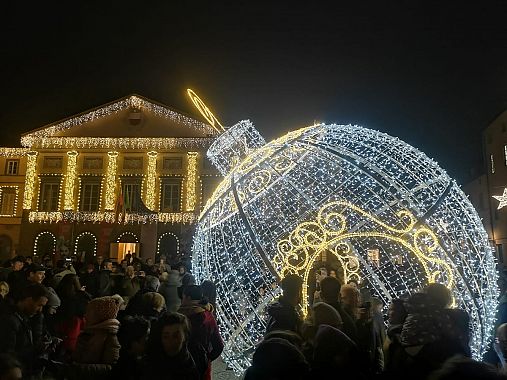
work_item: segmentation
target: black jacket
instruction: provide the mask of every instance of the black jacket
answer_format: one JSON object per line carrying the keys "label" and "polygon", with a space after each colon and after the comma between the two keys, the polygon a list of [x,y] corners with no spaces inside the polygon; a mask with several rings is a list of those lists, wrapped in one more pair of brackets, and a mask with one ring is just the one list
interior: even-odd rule
{"label": "black jacket", "polygon": [[0,353],[11,353],[20,361],[23,366],[23,374],[33,374],[35,369],[38,353],[35,347],[33,335],[32,324],[29,317],[23,315],[14,308],[11,311],[0,317]]}
{"label": "black jacket", "polygon": [[299,334],[301,333],[301,329],[302,321],[295,307],[286,302],[282,296],[278,301],[268,306],[267,311],[269,316],[266,331],[266,333],[276,330],[287,330],[295,332]]}

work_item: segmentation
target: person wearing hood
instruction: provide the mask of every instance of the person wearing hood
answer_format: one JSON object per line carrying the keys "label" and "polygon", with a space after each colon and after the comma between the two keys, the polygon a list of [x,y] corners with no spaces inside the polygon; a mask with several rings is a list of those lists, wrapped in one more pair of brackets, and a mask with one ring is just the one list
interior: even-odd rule
{"label": "person wearing hood", "polygon": [[181,299],[178,294],[178,289],[181,285],[179,274],[179,272],[175,270],[171,270],[168,272],[163,272],[159,277],[161,283],[158,292],[164,297],[166,306],[168,312],[176,312],[181,305]]}
{"label": "person wearing hood", "polygon": [[268,306],[267,312],[269,316],[267,326],[266,333],[276,330],[289,330],[301,334],[302,324],[302,320],[298,312],[297,307],[301,300],[302,280],[297,274],[290,274],[283,279],[280,284],[283,292],[283,294],[278,301]]}
{"label": "person wearing hood", "polygon": [[182,304],[178,312],[184,315],[189,319],[191,326],[191,332],[189,340],[189,350],[193,357],[202,379],[211,380],[211,362],[220,356],[224,347],[222,339],[220,335],[216,321],[212,313],[202,304],[203,296],[201,287],[196,285],[191,285],[184,288]]}
{"label": "person wearing hood", "polygon": [[112,365],[119,359],[120,346],[117,335],[121,323],[116,319],[119,308],[118,302],[114,297],[107,296],[94,299],[88,303],[85,316],[86,322],[85,328],[79,336],[74,354],[74,358],[77,363],[88,364],[101,364]]}

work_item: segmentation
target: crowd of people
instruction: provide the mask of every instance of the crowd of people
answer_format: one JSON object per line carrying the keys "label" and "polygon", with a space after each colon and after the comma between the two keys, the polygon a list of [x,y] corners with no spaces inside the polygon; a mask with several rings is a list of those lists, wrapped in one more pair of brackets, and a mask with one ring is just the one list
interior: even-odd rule
{"label": "crowd of people", "polygon": [[[0,269],[0,379],[141,379],[211,379],[211,363],[221,355],[224,346],[215,317],[216,289],[212,282],[204,281],[199,285],[183,263],[171,268],[163,256],[157,264],[148,258],[145,262],[129,254],[119,263],[98,256],[94,262],[85,263],[74,257],[59,259],[54,266],[51,257],[15,257]],[[466,311],[451,307],[452,295],[444,285],[434,283],[404,299],[393,299],[387,307],[377,298],[371,296],[366,287],[353,282],[342,285],[335,272],[319,277],[306,316],[302,317],[301,300],[303,281],[298,275],[287,275],[280,283],[283,295],[268,306],[265,335],[254,351],[250,365],[243,378],[247,380],[308,379],[353,377],[357,379],[507,379],[503,371],[507,361],[507,323],[502,323],[503,313],[507,318],[507,292],[505,302],[500,302],[497,336],[489,354],[491,364],[472,360],[469,340],[470,320]]]}
{"label": "crowd of people", "polygon": [[197,285],[184,262],[171,268],[162,257],[156,265],[151,258],[144,262],[128,253],[123,261],[117,263],[99,256],[91,263],[80,262],[76,257],[62,258],[53,264],[51,257],[15,257],[0,269],[0,379],[126,379],[211,379],[211,364],[222,352],[223,344],[215,318],[216,289],[209,280]]}
{"label": "crowd of people", "polygon": [[441,284],[433,283],[403,299],[392,299],[384,319],[384,305],[378,298],[372,297],[368,290],[354,282],[342,285],[336,276],[332,274],[319,279],[307,316],[303,319],[300,313],[302,279],[296,275],[289,275],[281,281],[282,296],[267,308],[268,319],[266,335],[253,354],[252,364],[245,373],[245,380],[275,379],[333,379],[344,378],[367,379],[432,379],[436,380],[453,379],[507,379],[504,366],[507,355],[507,324],[499,324],[495,343],[491,349],[496,359],[489,363],[476,361],[471,358],[470,341],[470,319],[467,312],[458,308],[451,308],[452,298],[451,291]]}

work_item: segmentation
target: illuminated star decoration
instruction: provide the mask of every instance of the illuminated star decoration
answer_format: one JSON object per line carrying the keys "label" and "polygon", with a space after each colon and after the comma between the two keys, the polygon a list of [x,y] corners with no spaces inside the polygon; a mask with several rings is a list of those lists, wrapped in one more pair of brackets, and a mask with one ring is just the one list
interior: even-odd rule
{"label": "illuminated star decoration", "polygon": [[498,205],[497,209],[501,209],[506,206],[507,206],[507,188],[505,188],[502,195],[496,196],[494,196],[492,197],[499,201],[499,205]]}

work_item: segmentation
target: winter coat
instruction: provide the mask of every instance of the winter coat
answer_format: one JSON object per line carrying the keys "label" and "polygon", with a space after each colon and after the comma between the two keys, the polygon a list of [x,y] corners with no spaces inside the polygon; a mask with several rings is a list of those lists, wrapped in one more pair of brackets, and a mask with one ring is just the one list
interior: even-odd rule
{"label": "winter coat", "polygon": [[140,283],[138,278],[136,277],[131,278],[126,276],[122,281],[121,285],[121,289],[119,294],[128,302],[128,300],[132,298],[140,289]]}
{"label": "winter coat", "polygon": [[168,356],[162,351],[155,353],[146,356],[143,363],[144,373],[141,379],[146,380],[158,379],[163,380],[165,379],[170,380],[174,379],[181,380],[199,380],[202,378],[199,373],[193,358],[185,346],[176,356]]}
{"label": "winter coat", "polygon": [[181,284],[179,281],[179,275],[177,271],[169,271],[169,276],[167,281],[162,281],[158,291],[164,298],[166,304],[166,308],[168,312],[176,312],[181,305],[181,300],[178,294],[178,288]]}
{"label": "winter coat", "polygon": [[132,380],[138,380],[142,378],[144,372],[143,363],[140,359],[134,356],[130,355],[127,351],[122,349],[120,355],[118,362],[113,366],[111,374],[111,379]]}
{"label": "winter coat", "polygon": [[86,307],[91,298],[89,294],[83,291],[79,291],[75,296],[62,298],[62,303],[57,312],[55,320],[56,320],[54,328],[57,335],[63,340],[62,345],[63,349],[68,353],[71,354],[75,351],[78,337],[80,333],[85,327],[85,321],[84,316],[86,311]]}
{"label": "winter coat", "polygon": [[86,292],[87,292],[94,297],[97,297],[98,293],[98,276],[97,272],[94,271],[90,273],[86,272],[80,276],[80,281],[81,285],[85,287]]}
{"label": "winter coat", "polygon": [[0,353],[10,353],[16,356],[23,366],[23,375],[34,373],[36,359],[39,353],[36,349],[34,344],[33,335],[32,324],[29,318],[16,310],[16,308],[12,308],[11,310],[0,317]]}
{"label": "winter coat", "polygon": [[340,302],[329,303],[329,305],[336,309],[340,315],[342,319],[343,324],[342,331],[353,341],[357,344],[358,342],[358,333],[355,321],[350,315],[350,314],[345,311]]}
{"label": "winter coat", "polygon": [[65,269],[57,273],[53,276],[53,286],[56,288],[64,277],[68,274],[76,274],[76,272],[73,266],[72,265],[67,269]]}
{"label": "winter coat", "polygon": [[117,335],[120,323],[117,319],[109,319],[93,325],[86,326],[82,333],[79,335],[74,356],[76,362],[86,364],[107,364],[112,365],[118,360],[119,356],[120,346]]}
{"label": "winter coat", "polygon": [[287,330],[292,331],[301,335],[302,321],[295,307],[287,303],[282,296],[278,301],[268,306],[267,310],[268,316],[268,321],[266,331],[266,333],[276,330]]}
{"label": "winter coat", "polygon": [[190,322],[191,326],[191,332],[188,344],[188,348],[203,379],[211,379],[211,362],[220,356],[224,348],[224,344],[219,333],[218,327],[213,314],[202,306],[198,304],[198,301],[193,301],[192,305],[182,305],[178,311],[180,313],[186,315]]}
{"label": "winter coat", "polygon": [[98,274],[98,281],[97,296],[101,297],[106,296],[110,296],[113,294],[112,289],[113,283],[112,285],[111,276],[111,271],[107,270],[101,270]]}

